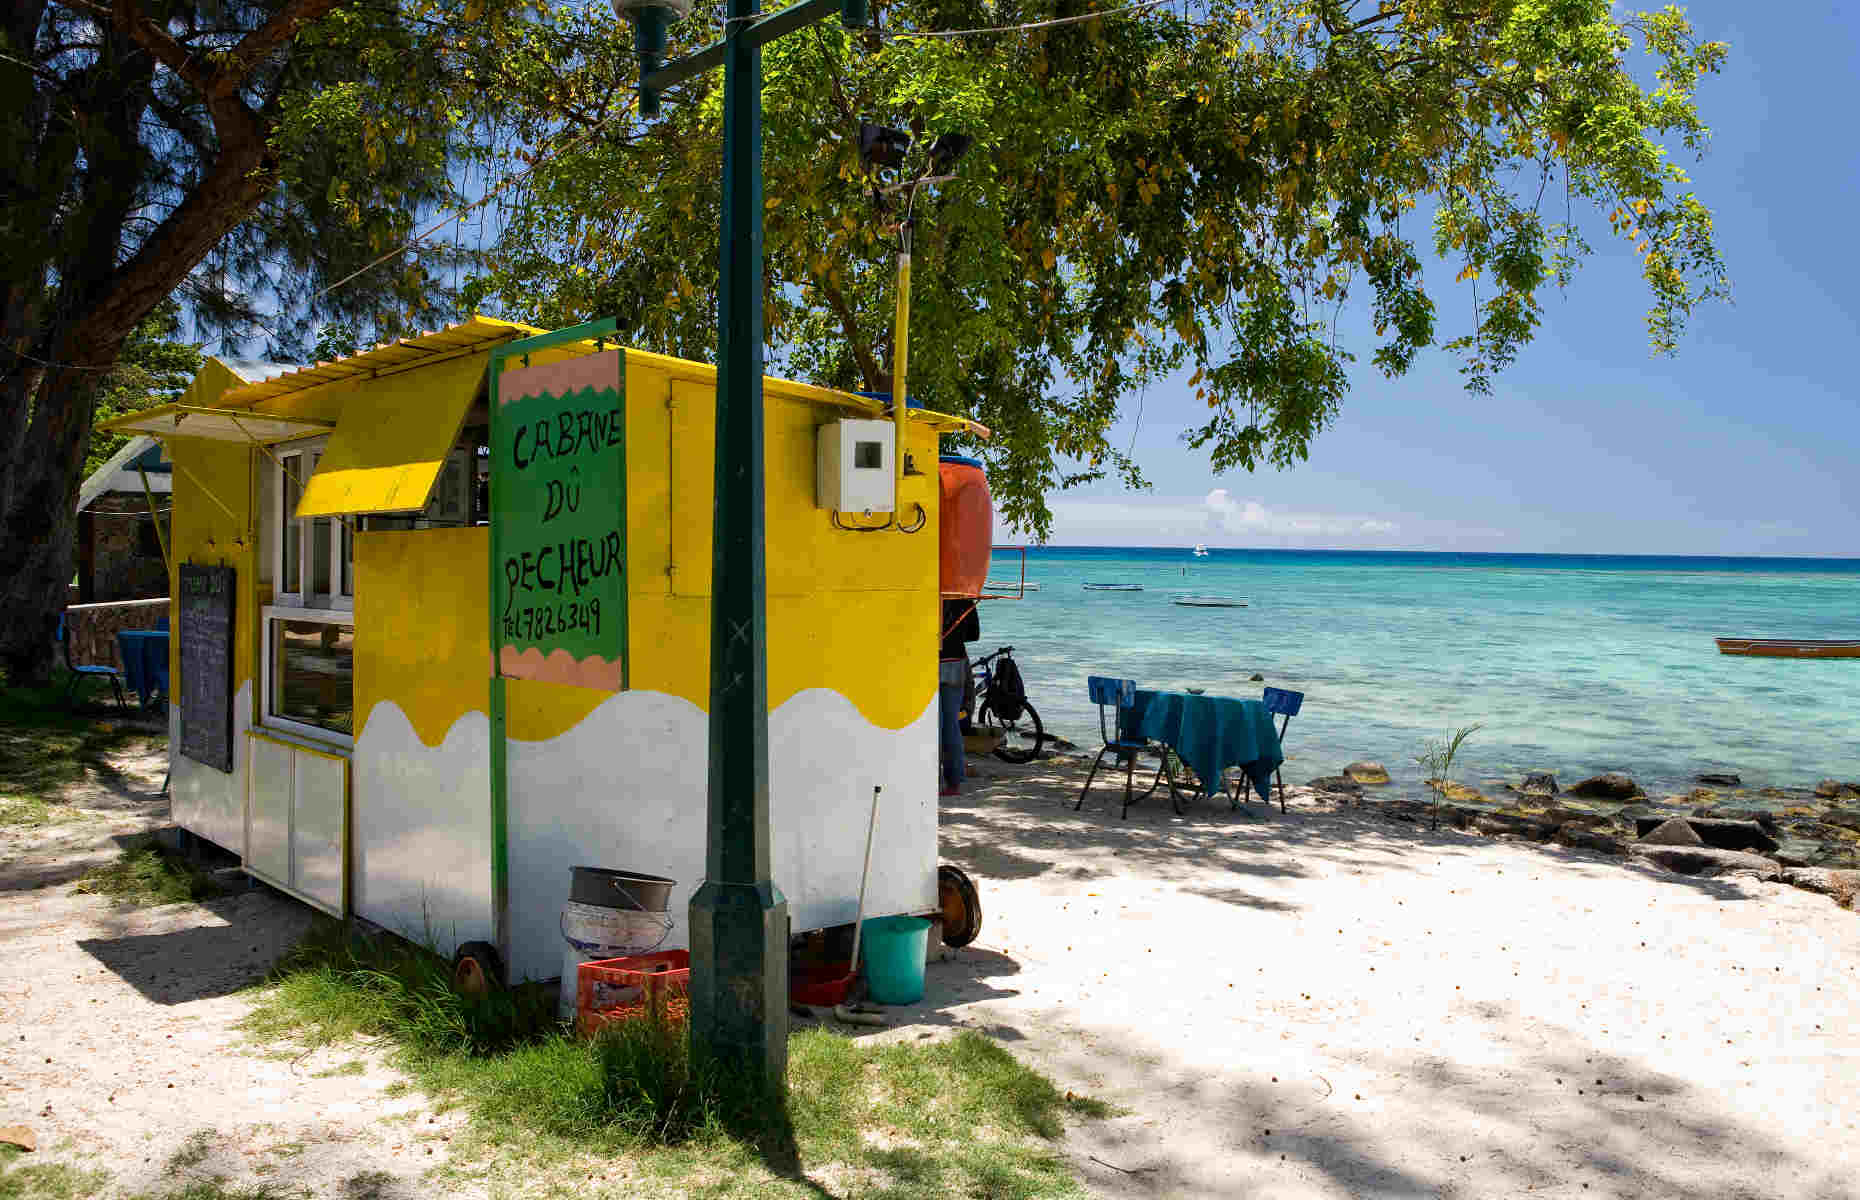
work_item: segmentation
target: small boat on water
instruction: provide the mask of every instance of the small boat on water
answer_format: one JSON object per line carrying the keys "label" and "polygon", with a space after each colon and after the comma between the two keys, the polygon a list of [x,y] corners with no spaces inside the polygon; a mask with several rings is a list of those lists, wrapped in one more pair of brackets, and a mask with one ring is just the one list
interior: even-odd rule
{"label": "small boat on water", "polygon": [[1003,580],[985,580],[985,588],[991,591],[999,592],[1006,591],[1019,591],[1023,590],[1028,592],[1039,591],[1041,586],[1038,582],[1030,581],[1004,581]]}
{"label": "small boat on water", "polygon": [[1173,603],[1179,606],[1194,607],[1217,608],[1246,607],[1245,602],[1218,595],[1185,595],[1174,597]]}
{"label": "small boat on water", "polygon": [[1194,557],[1201,558],[1209,557],[1209,552],[1205,544],[1196,544],[1192,552]]}
{"label": "small boat on water", "polygon": [[1090,591],[1139,592],[1144,590],[1142,585],[1138,584],[1110,583],[1083,583],[1081,589]]}
{"label": "small boat on water", "polygon": [[1715,639],[1720,653],[1728,655],[1797,658],[1860,658],[1860,640],[1759,639],[1755,638],[1721,638]]}

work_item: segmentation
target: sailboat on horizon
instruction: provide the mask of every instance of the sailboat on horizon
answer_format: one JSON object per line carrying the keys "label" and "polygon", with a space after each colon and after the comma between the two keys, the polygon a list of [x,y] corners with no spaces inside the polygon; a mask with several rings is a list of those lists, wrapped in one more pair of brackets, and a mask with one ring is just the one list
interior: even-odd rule
{"label": "sailboat on horizon", "polygon": [[1209,552],[1205,544],[1198,544],[1194,546],[1192,553],[1193,557],[1202,558],[1209,557]]}

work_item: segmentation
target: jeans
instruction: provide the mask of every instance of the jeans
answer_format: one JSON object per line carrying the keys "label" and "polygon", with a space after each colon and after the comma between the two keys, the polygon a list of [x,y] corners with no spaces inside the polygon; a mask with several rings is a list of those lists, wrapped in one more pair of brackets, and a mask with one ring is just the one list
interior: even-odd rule
{"label": "jeans", "polygon": [[968,671],[966,660],[940,660],[939,667],[939,726],[942,780],[945,789],[954,789],[961,784],[965,775],[965,751],[959,724],[959,718]]}

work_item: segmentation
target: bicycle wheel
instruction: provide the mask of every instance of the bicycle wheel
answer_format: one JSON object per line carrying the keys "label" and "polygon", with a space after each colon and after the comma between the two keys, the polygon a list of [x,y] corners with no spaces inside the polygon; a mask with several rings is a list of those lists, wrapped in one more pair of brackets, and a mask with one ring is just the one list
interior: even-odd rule
{"label": "bicycle wheel", "polygon": [[1023,702],[1021,716],[1013,722],[1004,721],[988,701],[984,699],[981,711],[982,724],[987,730],[1000,734],[1001,738],[992,753],[1003,762],[1023,764],[1036,759],[1044,741],[1043,727],[1037,713],[1031,704]]}

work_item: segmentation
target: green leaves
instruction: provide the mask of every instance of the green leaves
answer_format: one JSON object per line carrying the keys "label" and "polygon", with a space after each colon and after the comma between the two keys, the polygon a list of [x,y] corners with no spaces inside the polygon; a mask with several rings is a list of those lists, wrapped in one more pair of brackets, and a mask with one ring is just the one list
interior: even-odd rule
{"label": "green leaves", "polygon": [[[1650,345],[1671,352],[1693,307],[1729,290],[1705,209],[1668,152],[1707,145],[1694,87],[1723,62],[1724,46],[1696,40],[1678,9],[1617,19],[1606,0],[1273,0],[1209,3],[1186,19],[1166,8],[1024,33],[926,39],[908,33],[1075,14],[1077,5],[997,10],[906,0],[876,13],[883,34],[820,25],[780,39],[765,51],[765,172],[771,368],[834,387],[888,388],[895,232],[903,200],[873,195],[852,145],[859,120],[976,137],[957,177],[916,199],[911,393],[934,408],[975,416],[998,434],[981,447],[1002,513],[1036,537],[1048,529],[1047,490],[1109,475],[1142,485],[1136,466],[1108,436],[1124,404],[1161,379],[1191,374],[1208,414],[1186,437],[1221,470],[1296,463],[1341,408],[1355,349],[1340,341],[1339,320],[1353,303],[1373,317],[1372,363],[1395,376],[1436,344],[1460,356],[1469,387],[1485,389],[1537,331],[1543,286],[1567,286],[1607,211],[1630,212],[1650,297]],[[471,297],[545,325],[617,313],[631,342],[703,359],[715,344],[717,80],[694,80],[669,98],[664,119],[643,124],[613,101],[633,85],[633,65],[604,15],[562,7],[502,48],[499,95],[521,145],[552,144],[572,129],[597,129],[581,147],[543,163],[504,213],[504,233]],[[1445,330],[1425,284],[1413,211],[1425,201],[1434,215],[1433,248],[1461,272],[1471,326]],[[677,30],[673,54],[718,37],[719,26],[700,15]],[[1636,52],[1651,56],[1655,88],[1635,82]]]}

